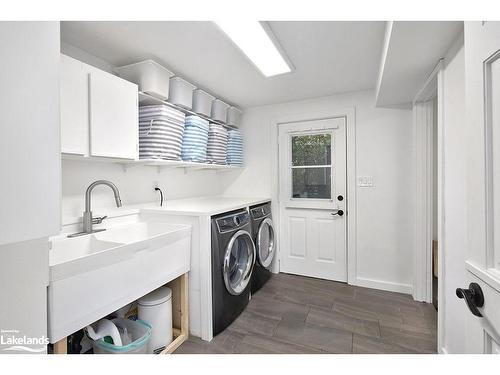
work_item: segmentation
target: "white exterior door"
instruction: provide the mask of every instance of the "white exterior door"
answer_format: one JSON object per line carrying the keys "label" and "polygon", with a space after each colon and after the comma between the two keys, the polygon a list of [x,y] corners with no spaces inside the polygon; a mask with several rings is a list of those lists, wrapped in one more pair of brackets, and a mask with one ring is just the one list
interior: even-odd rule
{"label": "white exterior door", "polygon": [[329,119],[279,124],[279,133],[280,227],[281,236],[280,257],[280,270],[283,272],[338,281],[347,281],[346,252],[346,142],[345,117]]}
{"label": "white exterior door", "polygon": [[[465,265],[468,277],[468,283],[476,283],[484,295],[484,303],[476,286],[474,294],[456,289],[459,296],[469,298],[470,309],[464,304],[464,309],[474,310],[483,317],[468,314],[467,331],[467,353],[500,353],[500,22],[465,22],[465,61],[467,130],[468,142],[466,151],[467,157],[468,258]],[[458,286],[467,289],[469,285]]]}

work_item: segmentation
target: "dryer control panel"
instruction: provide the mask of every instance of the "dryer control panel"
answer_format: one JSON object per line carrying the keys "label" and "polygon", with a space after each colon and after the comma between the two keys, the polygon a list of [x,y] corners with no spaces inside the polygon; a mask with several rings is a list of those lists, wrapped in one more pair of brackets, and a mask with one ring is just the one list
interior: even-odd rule
{"label": "dryer control panel", "polygon": [[237,213],[236,213],[220,218],[216,220],[218,228],[221,233],[234,230],[247,224],[250,220],[248,211],[242,211]]}
{"label": "dryer control panel", "polygon": [[268,216],[271,214],[271,205],[269,202],[268,204],[264,204],[250,209],[251,215],[254,220],[257,219]]}

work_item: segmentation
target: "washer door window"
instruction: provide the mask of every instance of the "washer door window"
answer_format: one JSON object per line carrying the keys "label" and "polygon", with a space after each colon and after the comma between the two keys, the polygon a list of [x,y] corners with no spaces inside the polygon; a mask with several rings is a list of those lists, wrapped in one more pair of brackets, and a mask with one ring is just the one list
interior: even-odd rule
{"label": "washer door window", "polygon": [[255,247],[250,235],[247,231],[239,230],[231,239],[225,253],[223,268],[223,274],[225,285],[229,293],[233,295],[239,295],[244,291],[250,281],[251,276],[255,259]]}
{"label": "washer door window", "polygon": [[260,225],[258,230],[256,243],[257,247],[257,259],[260,265],[264,267],[269,267],[273,259],[275,251],[275,233],[272,220],[270,218],[266,218]]}

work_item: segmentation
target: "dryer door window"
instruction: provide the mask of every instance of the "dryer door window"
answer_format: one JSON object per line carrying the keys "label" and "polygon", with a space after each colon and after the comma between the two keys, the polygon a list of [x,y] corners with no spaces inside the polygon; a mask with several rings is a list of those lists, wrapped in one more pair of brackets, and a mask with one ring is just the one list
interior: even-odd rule
{"label": "dryer door window", "polygon": [[273,223],[270,218],[266,218],[260,225],[258,230],[256,243],[257,245],[257,256],[259,264],[266,268],[270,266],[275,254],[275,233]]}
{"label": "dryer door window", "polygon": [[238,295],[242,293],[249,284],[255,260],[255,247],[250,235],[247,231],[239,230],[231,239],[225,253],[223,268],[223,274],[225,285],[229,293],[233,295]]}

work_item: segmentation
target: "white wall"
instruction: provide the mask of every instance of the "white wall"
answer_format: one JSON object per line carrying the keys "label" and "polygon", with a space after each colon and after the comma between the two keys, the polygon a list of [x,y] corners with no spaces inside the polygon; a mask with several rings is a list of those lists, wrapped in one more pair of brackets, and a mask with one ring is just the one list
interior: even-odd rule
{"label": "white wall", "polygon": [[[59,22],[0,22],[0,81],[2,85],[0,104],[1,120],[0,159],[0,334],[6,341],[8,336],[39,338],[46,334],[47,316],[46,291],[48,283],[48,236],[57,233],[60,228],[60,176],[59,129]],[[0,344],[0,354],[5,347]]]}
{"label": "white wall", "polygon": [[[223,189],[219,179],[224,173],[211,170],[189,170],[185,173],[184,169],[180,168],[161,170],[159,173],[156,167],[139,166],[133,167],[124,171],[123,167],[115,163],[63,160],[62,165],[62,208],[63,224],[72,219],[82,215],[84,208],[84,199],[86,188],[94,181],[100,179],[106,179],[115,183],[120,191],[123,205],[159,201],[159,194],[153,190],[157,182],[164,194],[164,199],[172,199],[221,194]],[[95,213],[106,214],[106,208],[115,207],[113,195],[110,189],[104,186],[99,186],[92,192],[92,208]]]}
{"label": "white wall", "polygon": [[112,65],[106,61],[87,52],[79,48],[69,44],[61,41],[60,46],[61,53],[79,60],[85,63],[93,66],[110,73],[114,73]]}
{"label": "white wall", "polygon": [[358,176],[374,176],[375,188],[357,188],[357,273],[358,283],[391,290],[411,292],[412,284],[413,218],[414,206],[411,193],[413,181],[412,162],[412,116],[410,110],[382,109],[373,108],[374,94],[371,90],[282,104],[250,108],[245,110],[241,127],[245,135],[246,169],[227,173],[223,178],[224,194],[235,196],[272,196],[272,156],[276,149],[276,145],[271,144],[271,120],[292,114],[321,112],[337,108],[343,109],[356,107],[356,168]]}
{"label": "white wall", "polygon": [[445,59],[443,103],[444,117],[443,133],[444,163],[444,174],[443,209],[445,218],[444,223],[444,243],[439,250],[444,252],[444,271],[440,281],[444,286],[444,293],[439,302],[439,312],[443,326],[442,350],[449,353],[464,353],[466,340],[465,333],[466,309],[463,301],[458,299],[455,294],[455,289],[460,286],[466,286],[465,260],[467,251],[467,207],[465,158],[466,154],[467,142],[465,128],[465,83],[463,34],[451,48]]}

